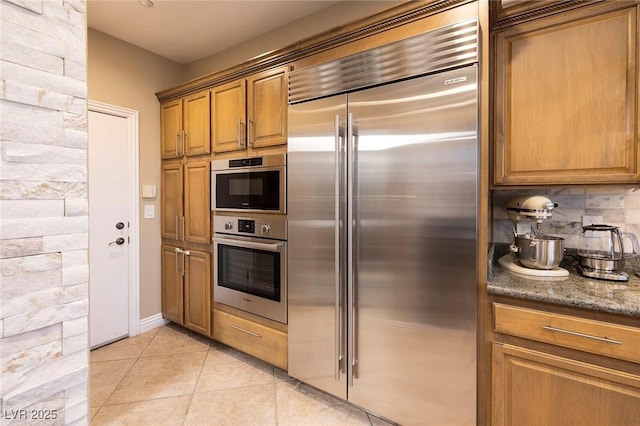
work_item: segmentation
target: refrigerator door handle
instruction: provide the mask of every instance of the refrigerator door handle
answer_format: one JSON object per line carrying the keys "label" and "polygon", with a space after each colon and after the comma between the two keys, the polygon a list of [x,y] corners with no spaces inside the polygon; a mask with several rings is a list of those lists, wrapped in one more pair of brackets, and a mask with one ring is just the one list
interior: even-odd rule
{"label": "refrigerator door handle", "polygon": [[347,162],[348,160],[347,175],[348,186],[347,193],[347,221],[348,225],[347,232],[347,262],[348,318],[350,342],[349,347],[349,352],[351,356],[348,378],[348,385],[353,387],[353,381],[357,376],[357,346],[355,300],[356,296],[356,275],[354,258],[356,246],[354,231],[356,227],[354,221],[357,217],[355,210],[354,212],[355,204],[355,153],[356,149],[355,144],[355,136],[353,122],[353,114],[349,112],[347,123]]}
{"label": "refrigerator door handle", "polygon": [[334,159],[334,189],[335,193],[334,216],[334,269],[335,291],[335,371],[334,377],[336,381],[340,381],[340,375],[342,367],[342,343],[340,299],[342,284],[341,286],[340,249],[340,220],[341,216],[340,207],[340,173],[341,145],[342,135],[340,127],[340,116],[335,114],[334,123],[335,148]]}

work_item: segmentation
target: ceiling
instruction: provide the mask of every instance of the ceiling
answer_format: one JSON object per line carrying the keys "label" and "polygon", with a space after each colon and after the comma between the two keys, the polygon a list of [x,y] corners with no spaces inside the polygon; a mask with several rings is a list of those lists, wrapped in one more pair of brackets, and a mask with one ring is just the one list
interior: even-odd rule
{"label": "ceiling", "polygon": [[211,0],[152,0],[154,7],[145,7],[137,0],[88,0],[87,12],[88,26],[182,64],[190,63],[237,45],[334,4],[340,0]]}

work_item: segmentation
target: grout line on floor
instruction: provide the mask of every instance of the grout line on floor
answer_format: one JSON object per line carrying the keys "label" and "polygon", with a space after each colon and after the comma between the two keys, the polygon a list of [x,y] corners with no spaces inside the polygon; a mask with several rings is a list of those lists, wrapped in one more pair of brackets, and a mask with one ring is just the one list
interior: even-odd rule
{"label": "grout line on floor", "polygon": [[[96,407],[89,407],[90,411],[93,408],[98,408],[94,415],[92,416],[90,420],[94,419],[102,409],[105,405],[105,404],[113,394],[118,387],[123,381],[140,358],[141,356],[158,334],[160,327],[158,329],[152,338],[148,342],[144,348],[137,357],[133,358],[124,358],[127,359],[135,359],[135,360],[123,375],[121,379],[115,385],[112,390],[104,400],[100,406]],[[89,368],[91,368],[91,364],[96,363],[110,361],[108,360],[102,361],[90,362]],[[89,401],[91,401],[90,396],[89,394]],[[111,405],[117,405],[116,403]],[[99,347],[95,350],[100,349]],[[115,360],[109,360],[112,361],[117,361]]]}

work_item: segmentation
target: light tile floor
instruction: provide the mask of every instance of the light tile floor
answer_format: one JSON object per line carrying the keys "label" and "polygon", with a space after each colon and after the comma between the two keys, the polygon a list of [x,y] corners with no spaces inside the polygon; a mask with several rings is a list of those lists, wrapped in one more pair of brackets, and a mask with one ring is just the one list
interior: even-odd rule
{"label": "light tile floor", "polygon": [[229,425],[233,426],[292,425],[348,425],[389,426],[389,424],[340,400],[318,391],[291,378],[285,372],[252,357],[173,325],[166,325],[137,336],[125,339],[91,351],[90,378],[91,425]]}

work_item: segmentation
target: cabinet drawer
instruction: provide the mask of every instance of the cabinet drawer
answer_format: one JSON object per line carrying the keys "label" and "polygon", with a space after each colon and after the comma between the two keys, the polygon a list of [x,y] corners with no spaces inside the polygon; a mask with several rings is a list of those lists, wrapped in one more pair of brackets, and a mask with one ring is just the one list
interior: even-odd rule
{"label": "cabinet drawer", "polygon": [[496,332],[502,333],[592,353],[635,362],[640,362],[640,329],[626,326],[569,316],[549,313],[541,311],[494,303],[494,328]]}
{"label": "cabinet drawer", "polygon": [[213,338],[227,345],[260,359],[286,371],[287,369],[287,334],[281,331],[273,329],[215,309],[213,311]]}

